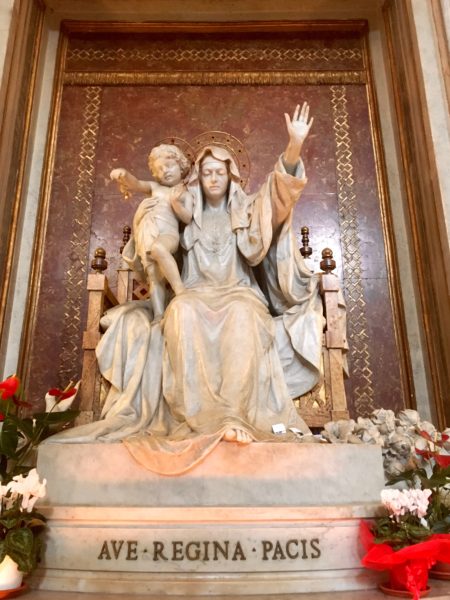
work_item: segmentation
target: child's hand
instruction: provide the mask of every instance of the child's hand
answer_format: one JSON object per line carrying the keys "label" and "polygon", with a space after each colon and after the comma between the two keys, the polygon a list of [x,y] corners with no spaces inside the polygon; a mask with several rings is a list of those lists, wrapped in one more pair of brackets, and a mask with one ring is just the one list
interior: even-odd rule
{"label": "child's hand", "polygon": [[131,193],[129,187],[129,174],[127,170],[123,168],[117,168],[110,171],[110,176],[111,180],[118,182],[120,191],[123,195],[126,201],[131,197]]}
{"label": "child's hand", "polygon": [[110,176],[111,180],[117,181],[126,180],[127,170],[123,168],[115,168],[117,169],[113,169],[110,173]]}

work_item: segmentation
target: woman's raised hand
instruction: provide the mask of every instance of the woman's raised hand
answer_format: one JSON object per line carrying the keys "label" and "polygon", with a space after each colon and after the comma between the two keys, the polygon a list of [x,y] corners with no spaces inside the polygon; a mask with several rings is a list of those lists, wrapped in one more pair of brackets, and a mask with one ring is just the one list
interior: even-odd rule
{"label": "woman's raised hand", "polygon": [[314,118],[309,119],[309,105],[305,101],[300,109],[300,105],[296,106],[292,119],[286,112],[285,117],[289,138],[289,142],[286,150],[284,154],[284,159],[287,164],[291,165],[295,165],[299,159],[302,146],[310,130],[314,120]]}

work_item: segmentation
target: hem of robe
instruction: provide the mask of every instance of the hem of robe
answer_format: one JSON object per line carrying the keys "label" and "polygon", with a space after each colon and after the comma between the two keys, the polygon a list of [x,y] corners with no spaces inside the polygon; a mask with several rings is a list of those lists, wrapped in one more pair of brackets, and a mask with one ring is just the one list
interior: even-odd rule
{"label": "hem of robe", "polygon": [[[254,442],[298,442],[302,441],[294,434],[289,432],[287,434],[279,435],[259,431],[247,424],[227,423],[214,433],[206,434],[193,433],[193,437],[182,439],[175,439],[165,436],[159,436],[150,432],[144,432],[124,439],[123,443],[136,462],[147,469],[157,474],[167,476],[177,476],[186,473],[205,460],[214,450],[223,438],[226,432],[232,429],[239,429],[249,434]],[[236,441],[228,442],[246,446]]]}

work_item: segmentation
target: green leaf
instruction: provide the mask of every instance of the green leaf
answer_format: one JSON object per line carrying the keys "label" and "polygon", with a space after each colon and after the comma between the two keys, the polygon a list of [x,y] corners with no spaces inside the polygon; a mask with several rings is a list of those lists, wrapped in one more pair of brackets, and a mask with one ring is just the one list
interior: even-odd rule
{"label": "green leaf", "polygon": [[4,526],[8,530],[12,529],[16,527],[20,524],[21,518],[17,516],[11,516],[7,517],[3,516],[0,519],[0,524]]}
{"label": "green leaf", "polygon": [[17,448],[19,440],[19,436],[16,425],[12,419],[12,415],[7,415],[3,423],[3,426],[0,433],[0,454],[4,454],[9,458],[15,458]]}
{"label": "green leaf", "polygon": [[422,487],[425,489],[431,489],[435,488],[442,487],[448,483],[448,477],[439,473],[435,474],[437,475],[433,475],[428,479],[426,479],[422,481]]}
{"label": "green leaf", "polygon": [[35,545],[33,533],[27,528],[20,528],[22,529],[13,530],[8,532],[5,538],[6,553],[18,564],[19,569],[25,573],[31,572],[36,565]]}
{"label": "green leaf", "polygon": [[6,552],[5,545],[6,547],[5,540],[3,539],[1,540],[0,541],[0,563],[2,562],[5,557],[7,553]]}
{"label": "green leaf", "polygon": [[409,482],[413,483],[416,477],[423,478],[427,478],[426,470],[422,468],[414,468],[416,469],[411,469],[403,472],[397,475],[393,476],[388,479],[387,484],[389,486],[402,482]]}
{"label": "green leaf", "polygon": [[450,531],[450,523],[444,520],[442,521],[435,522],[432,528],[432,532],[435,533],[449,533]]}
{"label": "green leaf", "polygon": [[63,423],[68,423],[74,420],[79,414],[79,410],[68,410],[66,411],[58,412],[38,413],[33,416],[38,424],[46,424],[50,426]]}
{"label": "green leaf", "polygon": [[31,418],[22,419],[16,415],[9,415],[9,417],[15,425],[17,429],[23,433],[26,438],[31,438],[33,434],[33,423]]}

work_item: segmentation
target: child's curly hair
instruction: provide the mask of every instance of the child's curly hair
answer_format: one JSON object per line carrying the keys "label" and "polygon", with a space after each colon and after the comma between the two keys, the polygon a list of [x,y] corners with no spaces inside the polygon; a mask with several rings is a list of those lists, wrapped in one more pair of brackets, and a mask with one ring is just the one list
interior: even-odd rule
{"label": "child's curly hair", "polygon": [[177,161],[180,167],[181,172],[183,179],[188,174],[191,167],[191,163],[181,150],[175,145],[161,144],[154,147],[151,151],[148,158],[148,164],[151,172],[154,174],[154,162],[160,158],[171,158]]}

